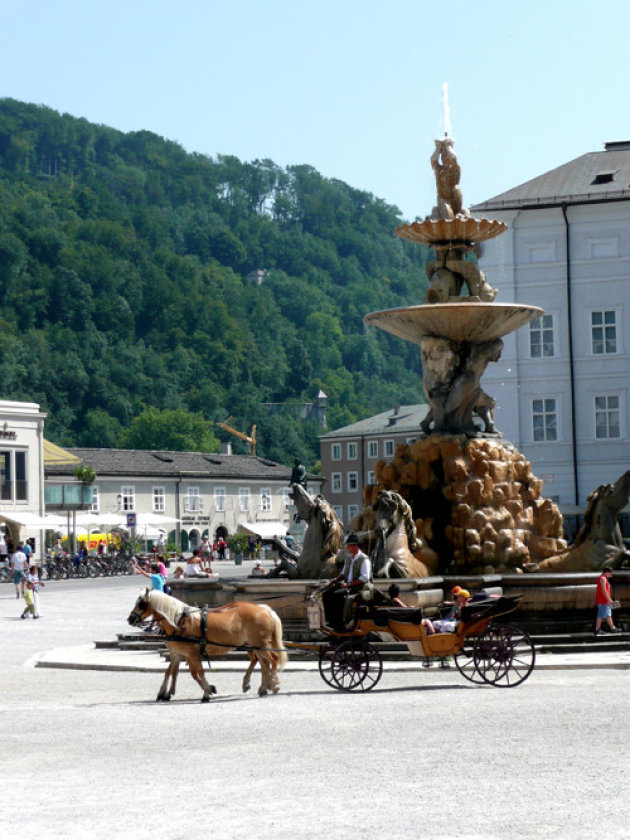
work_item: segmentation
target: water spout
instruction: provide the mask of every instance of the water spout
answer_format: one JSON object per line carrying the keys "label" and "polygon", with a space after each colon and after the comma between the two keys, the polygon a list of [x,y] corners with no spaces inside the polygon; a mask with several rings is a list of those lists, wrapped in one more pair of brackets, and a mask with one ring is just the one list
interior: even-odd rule
{"label": "water spout", "polygon": [[445,137],[449,136],[452,130],[450,115],[450,109],[448,97],[448,82],[444,82],[441,89],[442,111],[444,134]]}

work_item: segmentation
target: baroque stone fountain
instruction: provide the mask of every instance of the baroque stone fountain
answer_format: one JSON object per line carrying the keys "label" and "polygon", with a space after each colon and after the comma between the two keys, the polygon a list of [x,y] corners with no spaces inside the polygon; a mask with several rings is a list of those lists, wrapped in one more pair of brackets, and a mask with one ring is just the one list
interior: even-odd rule
{"label": "baroque stone fountain", "polygon": [[[371,313],[364,321],[421,346],[424,388],[429,408],[414,444],[399,446],[393,459],[376,464],[376,484],[364,487],[365,509],[346,526],[362,533],[379,529],[373,506],[382,491],[394,491],[410,506],[416,533],[414,556],[424,562],[428,576],[398,581],[406,601],[432,612],[450,591],[453,582],[465,583],[469,588],[523,595],[521,619],[550,621],[554,627],[560,626],[558,616],[564,616],[568,627],[579,614],[583,623],[590,621],[597,571],[609,554],[592,546],[568,549],[562,534],[562,517],[555,503],[542,497],[542,482],[532,472],[530,463],[494,426],[495,399],[481,388],[481,378],[488,364],[499,360],[503,347],[502,338],[544,313],[538,306],[495,302],[496,293],[473,258],[481,243],[503,233],[508,227],[501,221],[472,218],[463,205],[459,166],[451,137],[436,140],[431,162],[436,177],[437,205],[424,221],[399,226],[394,233],[408,241],[429,245],[436,256],[427,266],[429,286],[424,304]],[[322,496],[314,500],[294,486],[293,495],[298,511],[320,539],[310,565],[305,562],[306,540],[294,579],[224,579],[215,582],[172,580],[173,594],[190,604],[218,605],[234,599],[272,601],[285,623],[285,637],[301,638],[305,631],[305,596],[320,585],[320,578],[334,574],[335,555],[341,545],[341,527],[331,528],[335,513]],[[616,485],[597,488],[591,520],[600,524],[614,518],[630,496],[630,471]],[[630,582],[623,580],[616,587],[616,598],[630,599]],[[613,508],[601,517],[598,505],[613,501]],[[603,541],[597,531],[585,539],[598,544]],[[604,548],[619,552],[609,537]],[[384,590],[390,582],[383,580],[375,584]],[[535,568],[539,574],[521,574]]]}
{"label": "baroque stone fountain", "polygon": [[498,362],[503,348],[502,338],[544,313],[536,306],[495,302],[496,292],[472,257],[483,241],[501,235],[508,227],[501,221],[472,218],[463,201],[459,184],[461,172],[450,136],[436,141],[431,163],[436,176],[437,204],[425,220],[399,226],[394,233],[406,240],[431,246],[436,257],[427,266],[429,286],[424,304],[375,312],[364,317],[366,322],[421,346],[424,389],[429,407],[418,441],[398,448],[394,460],[379,462],[375,469],[377,484],[364,488],[365,509],[351,525],[361,530],[373,527],[371,507],[380,489],[397,491],[411,506],[419,538],[438,557],[433,574],[484,574],[513,571],[564,551],[567,546],[562,537],[562,517],[555,503],[542,498],[542,482],[533,475],[529,461],[494,428],[495,399],[481,388],[480,380],[489,362]]}

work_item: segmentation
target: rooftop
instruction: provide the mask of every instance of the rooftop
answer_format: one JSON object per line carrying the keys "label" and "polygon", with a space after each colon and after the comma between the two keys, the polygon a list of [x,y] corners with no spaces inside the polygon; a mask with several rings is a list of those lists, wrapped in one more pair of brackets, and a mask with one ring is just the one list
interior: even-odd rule
{"label": "rooftop", "polygon": [[[176,477],[182,474],[208,478],[235,479],[264,479],[285,480],[288,485],[291,474],[291,468],[261,457],[231,454],[162,451],[110,449],[106,448],[67,448],[67,451],[79,458],[82,463],[93,468],[99,476],[151,476]],[[60,464],[47,467],[46,472],[47,476],[73,475],[76,466]],[[318,477],[308,475],[312,480]]]}
{"label": "rooftop", "polygon": [[604,151],[588,153],[520,185],[472,207],[473,213],[547,205],[559,205],[563,203],[587,203],[630,199],[630,141],[606,142]]}
{"label": "rooftop", "polygon": [[397,406],[384,412],[374,415],[344,427],[332,431],[320,436],[320,440],[329,440],[341,437],[354,437],[365,435],[419,433],[421,421],[426,417],[429,406],[425,403],[405,406]]}

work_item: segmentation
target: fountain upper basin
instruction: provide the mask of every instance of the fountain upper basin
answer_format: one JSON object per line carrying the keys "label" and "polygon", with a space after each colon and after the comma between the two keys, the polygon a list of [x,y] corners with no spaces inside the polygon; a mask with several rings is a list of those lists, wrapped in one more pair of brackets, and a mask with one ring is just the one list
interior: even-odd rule
{"label": "fountain upper basin", "polygon": [[480,342],[489,341],[509,334],[534,319],[543,315],[545,310],[535,306],[519,304],[503,304],[484,302],[426,304],[380,311],[369,314],[363,318],[368,325],[378,327],[408,341],[419,344],[425,336],[435,336],[449,339],[458,342]]}

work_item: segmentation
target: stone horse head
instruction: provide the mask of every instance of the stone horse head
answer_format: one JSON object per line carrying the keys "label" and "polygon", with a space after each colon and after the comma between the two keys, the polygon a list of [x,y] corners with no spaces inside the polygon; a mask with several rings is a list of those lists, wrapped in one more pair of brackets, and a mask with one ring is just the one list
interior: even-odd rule
{"label": "stone horse head", "polygon": [[298,574],[299,578],[316,579],[336,575],[335,557],[343,542],[343,525],[329,503],[319,494],[313,499],[301,485],[293,484],[291,494],[300,517],[308,525],[304,538],[302,553],[298,559]]}
{"label": "stone horse head", "polygon": [[392,491],[380,490],[373,505],[377,530],[382,532],[372,556],[377,576],[384,577],[425,577],[430,574],[426,564],[413,555],[422,548],[422,543],[418,538],[411,508],[401,495]]}

